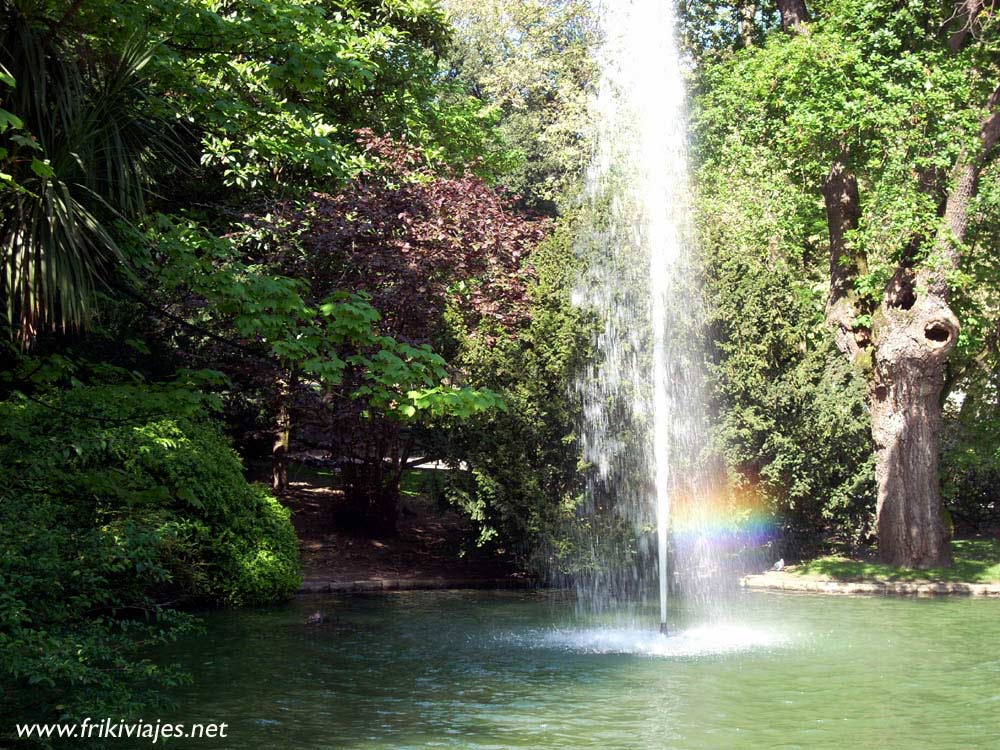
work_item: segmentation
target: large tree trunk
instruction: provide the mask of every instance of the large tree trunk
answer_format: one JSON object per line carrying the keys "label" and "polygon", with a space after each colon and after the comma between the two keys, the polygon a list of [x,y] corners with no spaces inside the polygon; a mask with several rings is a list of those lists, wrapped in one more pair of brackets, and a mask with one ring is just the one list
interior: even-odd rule
{"label": "large tree trunk", "polygon": [[809,19],[807,8],[804,0],[778,0],[777,4],[778,6],[783,31],[787,33],[802,33],[806,31],[805,25]]}
{"label": "large tree trunk", "polygon": [[864,255],[853,251],[847,237],[859,225],[860,205],[857,181],[845,166],[846,155],[835,162],[823,187],[830,238],[830,293],[825,311],[839,350],[869,377],[872,432],[875,448],[877,497],[876,518],[879,555],[882,562],[909,567],[926,568],[951,564],[949,530],[942,517],[938,470],[938,455],[941,425],[941,401],[946,360],[957,339],[958,321],[947,306],[945,295],[926,290],[927,278],[918,283],[909,269],[901,267],[887,290],[883,303],[873,318],[872,330],[857,324],[857,316],[863,313],[853,287],[854,279],[866,270]]}
{"label": "large tree trunk", "polygon": [[864,271],[864,255],[852,253],[847,236],[857,227],[860,214],[857,182],[846,168],[844,155],[834,164],[823,188],[830,234],[831,288],[826,317],[834,329],[838,348],[861,369],[870,369],[872,433],[876,450],[877,532],[880,559],[890,564],[921,568],[949,565],[952,561],[949,524],[945,521],[938,474],[945,366],[959,335],[959,321],[949,306],[948,272],[960,269],[960,250],[969,221],[968,210],[985,160],[1000,138],[1000,86],[989,97],[987,118],[982,123],[979,152],[962,155],[952,170],[941,230],[935,239],[934,252],[941,262],[915,273],[905,258],[896,272],[873,319],[871,333],[855,323],[862,312],[852,290],[853,280]]}
{"label": "large tree trunk", "polygon": [[934,294],[921,292],[917,299],[907,294],[900,297],[902,304],[885,303],[876,317],[873,333],[873,376],[871,392],[872,431],[876,450],[877,510],[877,529],[879,558],[886,563],[908,567],[923,568],[951,565],[950,530],[944,519],[938,470],[945,363],[957,339],[959,323],[944,299]]}

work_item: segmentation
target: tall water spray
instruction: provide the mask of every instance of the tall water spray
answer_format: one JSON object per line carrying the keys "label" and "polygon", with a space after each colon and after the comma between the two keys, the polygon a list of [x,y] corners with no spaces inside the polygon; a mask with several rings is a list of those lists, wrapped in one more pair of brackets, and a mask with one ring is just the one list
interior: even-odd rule
{"label": "tall water spray", "polygon": [[[577,303],[592,310],[598,322],[595,362],[578,381],[584,407],[584,451],[592,467],[584,510],[590,547],[588,568],[577,577],[582,602],[636,619],[658,578],[661,629],[666,624],[668,585],[672,580],[697,582],[712,565],[710,546],[698,531],[699,505],[711,490],[711,473],[705,469],[701,387],[701,308],[693,250],[687,151],[686,107],[682,65],[676,42],[674,9],[670,0],[610,0],[600,11],[603,35],[601,84],[594,109],[597,129],[595,154],[587,176],[584,229],[577,241],[587,269],[577,292]],[[695,532],[672,544],[673,572],[668,581],[668,544],[672,504],[685,506],[684,517]]]}

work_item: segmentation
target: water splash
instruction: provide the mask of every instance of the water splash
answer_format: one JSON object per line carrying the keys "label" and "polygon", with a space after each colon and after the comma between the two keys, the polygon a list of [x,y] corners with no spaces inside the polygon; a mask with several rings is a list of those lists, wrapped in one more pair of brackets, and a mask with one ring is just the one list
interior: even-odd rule
{"label": "water splash", "polygon": [[754,628],[734,623],[722,623],[695,627],[677,632],[669,637],[651,630],[638,628],[622,628],[564,629],[532,632],[507,637],[521,647],[564,650],[579,653],[632,655],[678,659],[722,655],[779,648],[788,644],[788,637],[772,629]]}
{"label": "water splash", "polygon": [[[583,445],[586,459],[592,466],[583,513],[588,560],[576,577],[581,602],[591,610],[619,612],[624,620],[641,621],[651,590],[658,589],[661,624],[667,621],[668,584],[675,584],[703,604],[715,599],[722,565],[721,549],[711,536],[719,528],[718,515],[725,495],[717,466],[708,458],[702,400],[702,310],[692,230],[683,67],[675,37],[676,18],[672,3],[661,0],[619,0],[600,9],[604,41],[601,53],[602,78],[594,111],[597,124],[596,152],[588,173],[579,248],[587,269],[574,298],[600,321],[595,362],[578,382],[584,409]],[[675,536],[669,549],[671,515],[684,519],[684,534]]]}

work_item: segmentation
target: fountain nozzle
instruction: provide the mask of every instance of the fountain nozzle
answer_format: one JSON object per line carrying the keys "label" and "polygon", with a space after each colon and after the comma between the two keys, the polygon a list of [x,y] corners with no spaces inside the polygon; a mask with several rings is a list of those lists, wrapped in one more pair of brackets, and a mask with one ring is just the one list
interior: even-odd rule
{"label": "fountain nozzle", "polygon": [[660,622],[659,632],[664,635],[668,635],[668,630],[667,623],[665,622]]}

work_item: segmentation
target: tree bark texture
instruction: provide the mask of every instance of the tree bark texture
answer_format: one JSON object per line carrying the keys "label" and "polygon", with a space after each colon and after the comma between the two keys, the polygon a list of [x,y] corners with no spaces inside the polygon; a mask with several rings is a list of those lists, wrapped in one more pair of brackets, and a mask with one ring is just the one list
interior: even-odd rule
{"label": "tree bark texture", "polygon": [[867,333],[856,329],[856,319],[859,313],[853,283],[859,272],[861,264],[848,247],[847,234],[858,227],[860,216],[860,205],[857,181],[847,168],[843,156],[834,163],[822,189],[827,216],[830,246],[830,290],[826,307],[826,318],[834,331],[837,348],[850,360],[856,363],[865,346],[869,343]]}
{"label": "tree bark texture", "polygon": [[870,404],[876,456],[877,530],[880,560],[889,564],[920,568],[951,565],[950,528],[945,518],[940,491],[939,457],[946,364],[960,332],[959,320],[949,306],[948,271],[959,270],[968,221],[968,210],[985,160],[1000,138],[1000,86],[988,100],[988,113],[981,126],[979,149],[958,159],[951,173],[951,187],[944,207],[941,229],[934,242],[932,263],[918,271],[901,264],[892,280],[872,321],[871,342],[866,342],[852,324],[858,310],[847,288],[859,268],[850,256],[842,234],[857,226],[857,186],[843,176],[841,165],[835,164],[824,190],[831,236],[831,292],[828,304],[828,320],[834,326],[840,350],[857,363],[867,349],[871,354]]}
{"label": "tree bark texture", "polygon": [[876,463],[877,505],[876,510],[879,557],[885,563],[908,567],[925,568],[951,565],[950,530],[944,518],[940,493],[939,452],[942,417],[942,394],[947,357],[957,341],[959,322],[942,297],[931,293],[919,293],[911,307],[894,306],[887,301],[876,314],[872,350],[873,366],[870,404]]}
{"label": "tree bark texture", "polygon": [[739,20],[740,36],[743,47],[746,48],[753,46],[756,29],[756,20],[755,22],[757,8],[755,2],[748,2],[744,0],[740,5],[738,9],[739,15]]}
{"label": "tree bark texture", "polygon": [[290,447],[292,423],[291,410],[292,393],[295,385],[292,374],[285,374],[277,381],[277,393],[275,405],[275,430],[272,451],[272,489],[276,492],[282,492],[288,489],[288,455]]}
{"label": "tree bark texture", "polygon": [[805,25],[809,19],[807,8],[804,0],[778,0],[778,7],[783,31],[787,33],[802,33],[805,29]]}

